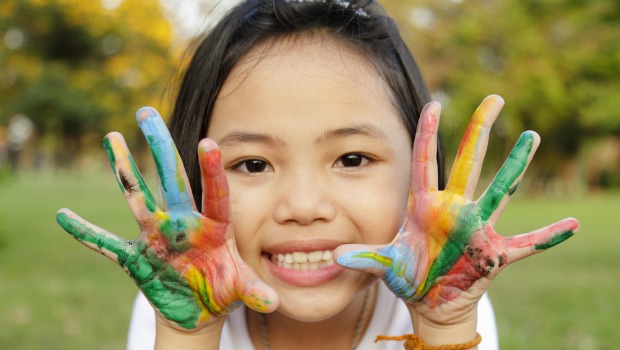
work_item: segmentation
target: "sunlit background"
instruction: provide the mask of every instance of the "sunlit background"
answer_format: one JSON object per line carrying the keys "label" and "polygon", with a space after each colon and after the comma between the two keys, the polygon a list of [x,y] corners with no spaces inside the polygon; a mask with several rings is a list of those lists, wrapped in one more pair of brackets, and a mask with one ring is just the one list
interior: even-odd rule
{"label": "sunlit background", "polygon": [[[104,134],[113,130],[122,132],[150,183],[155,183],[149,156],[133,115],[140,106],[151,105],[168,115],[191,42],[205,31],[236,1],[194,0],[0,0],[0,349],[119,349],[124,347],[131,305],[137,289],[119,268],[76,243],[55,224],[55,209],[68,206],[95,223],[130,239],[138,232],[124,203],[100,145]],[[615,349],[620,342],[620,229],[620,49],[620,2],[612,0],[382,0],[388,12],[400,23],[402,33],[421,67],[435,98],[443,104],[442,131],[450,159],[454,154],[471,113],[485,96],[494,93],[505,97],[506,105],[492,132],[482,183],[489,180],[523,130],[535,129],[544,140],[517,195],[498,224],[498,230],[508,235],[528,231],[571,215],[583,221],[579,235],[551,251],[509,268],[489,290],[496,309],[502,349]]]}

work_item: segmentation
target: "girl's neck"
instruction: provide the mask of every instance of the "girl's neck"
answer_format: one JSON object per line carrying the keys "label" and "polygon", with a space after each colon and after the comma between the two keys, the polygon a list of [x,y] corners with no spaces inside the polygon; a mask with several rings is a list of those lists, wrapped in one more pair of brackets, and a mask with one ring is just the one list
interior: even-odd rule
{"label": "girl's neck", "polygon": [[[359,327],[361,332],[360,341],[371,319],[377,295],[376,282],[370,286],[363,319],[359,320],[363,310],[367,292],[359,293],[346,308],[331,318],[317,322],[305,322],[292,319],[278,312],[265,315],[265,324],[272,350],[289,349],[296,349],[300,350],[307,349],[349,349]],[[256,350],[264,350],[265,335],[261,330],[259,314],[246,308],[247,324],[251,340]]]}

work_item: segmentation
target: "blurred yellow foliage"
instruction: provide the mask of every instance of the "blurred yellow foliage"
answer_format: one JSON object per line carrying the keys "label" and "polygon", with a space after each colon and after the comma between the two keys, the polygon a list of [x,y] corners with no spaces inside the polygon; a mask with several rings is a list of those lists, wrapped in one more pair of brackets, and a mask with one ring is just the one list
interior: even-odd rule
{"label": "blurred yellow foliage", "polygon": [[[133,111],[145,105],[151,105],[166,113],[169,109],[167,98],[162,98],[170,77],[175,74],[175,63],[173,30],[158,0],[93,1],[73,0],[2,0],[0,4],[0,124],[6,123],[13,114],[24,114],[34,120],[39,137],[57,140],[48,144],[56,145],[55,158],[68,159],[77,157],[75,144],[80,144],[93,132],[99,140],[106,131],[117,130],[132,136],[137,129]],[[6,35],[15,36],[14,43],[7,44]]]}

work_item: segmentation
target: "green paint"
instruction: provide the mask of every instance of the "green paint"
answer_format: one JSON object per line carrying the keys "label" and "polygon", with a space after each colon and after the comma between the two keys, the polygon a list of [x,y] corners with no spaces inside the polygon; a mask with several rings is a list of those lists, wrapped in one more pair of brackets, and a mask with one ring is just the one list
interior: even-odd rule
{"label": "green paint", "polygon": [[536,244],[535,247],[536,250],[544,250],[552,247],[564,241],[574,235],[574,231],[572,230],[567,230],[557,233],[556,233],[547,241],[543,243]]}
{"label": "green paint", "polygon": [[520,182],[517,182],[513,187],[509,189],[509,196],[512,196],[517,190],[520,184]]}
{"label": "green paint", "polygon": [[[116,176],[117,172],[116,165],[116,158],[112,148],[112,146],[108,137],[105,137],[103,142],[103,146],[106,153],[108,159],[112,168],[113,172]],[[124,186],[123,185],[118,177],[116,177],[118,185],[123,193],[125,192]]]}
{"label": "green paint", "polygon": [[127,243],[119,240],[103,231],[97,231],[93,228],[77,220],[70,218],[64,213],[58,213],[56,217],[57,223],[75,238],[80,241],[89,243],[97,246],[98,249],[104,249],[118,256],[116,260],[120,263],[126,259],[128,254],[127,248]]}
{"label": "green paint", "polygon": [[424,287],[418,298],[422,298],[436,283],[437,278],[445,276],[463,254],[465,247],[470,241],[473,234],[482,228],[483,223],[476,214],[478,208],[473,204],[469,204],[462,209],[457,218],[453,231],[437,257],[432,263],[428,273]]}
{"label": "green paint", "polygon": [[195,227],[189,228],[188,220],[192,220],[190,218],[182,217],[180,218],[173,218],[162,220],[159,225],[159,229],[166,238],[168,242],[169,250],[175,252],[182,252],[187,251],[191,247],[191,243],[189,237],[190,232],[194,230]]}
{"label": "green paint", "polygon": [[[153,213],[157,211],[157,205],[152,194],[148,188],[130,153],[128,159],[133,175],[137,182],[144,197],[145,204],[148,210]],[[110,141],[108,137],[105,137],[103,143],[103,145],[119,186],[124,194],[125,192],[125,188],[120,177],[120,173],[117,168],[116,163],[117,160],[112,146]]]}
{"label": "green paint", "polygon": [[150,212],[154,214],[157,210],[157,205],[155,200],[152,194],[146,184],[132,157],[130,154],[129,160],[132,172],[137,180],[141,190],[144,195],[144,199],[145,205]]}
{"label": "green paint", "polygon": [[119,240],[107,233],[98,231],[74,219],[70,218],[64,212],[56,215],[57,223],[78,240],[96,245],[101,250],[106,250],[116,254],[119,265],[123,267],[154,306],[167,318],[187,329],[194,329],[201,313],[201,308],[192,290],[181,274],[177,271],[167,262],[158,256],[145,242],[137,241],[128,242]]}
{"label": "green paint", "polygon": [[163,168],[161,150],[156,144],[156,138],[152,135],[148,135],[146,138],[152,153],[153,157],[160,180],[161,185],[164,192],[168,192],[166,183],[164,170]]}
{"label": "green paint", "polygon": [[178,176],[177,179],[177,185],[179,189],[180,192],[186,192],[184,179],[180,176]]}
{"label": "green paint", "polygon": [[480,213],[483,220],[487,220],[497,208],[506,194],[510,192],[510,187],[523,172],[526,168],[529,156],[534,145],[534,137],[532,133],[528,132],[524,132],[519,138],[505,163],[503,164],[488,190],[480,200],[479,203]]}
{"label": "green paint", "polygon": [[175,322],[185,329],[194,329],[201,313],[201,307],[196,299],[193,291],[182,275],[167,262],[158,257],[154,251],[144,242],[135,242],[135,254],[130,255],[123,266],[127,269],[127,271],[137,285],[151,302],[166,318]]}

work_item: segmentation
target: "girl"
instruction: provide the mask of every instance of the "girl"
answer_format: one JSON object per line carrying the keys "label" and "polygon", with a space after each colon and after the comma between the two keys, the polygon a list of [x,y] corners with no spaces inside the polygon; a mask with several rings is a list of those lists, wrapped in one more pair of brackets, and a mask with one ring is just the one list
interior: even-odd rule
{"label": "girl", "polygon": [[123,266],[155,310],[154,327],[144,330],[149,315],[139,298],[134,314],[129,346],[137,342],[147,347],[153,335],[156,348],[217,349],[395,349],[403,346],[396,342],[372,343],[376,335],[411,333],[403,338],[409,348],[449,345],[454,349],[475,348],[480,342],[477,326],[485,340],[481,348],[497,348],[492,312],[484,295],[492,279],[508,264],[550,247],[572,236],[579,224],[571,218],[525,235],[503,238],[492,227],[518,185],[540,139],[533,131],[524,133],[487,191],[475,202],[473,197],[491,126],[504,102],[497,95],[485,99],[472,118],[445,189],[441,145],[437,136],[440,108],[429,96],[416,65],[393,24],[376,1],[339,1],[247,0],[235,7],[208,35],[197,50],[183,80],[172,117],[171,130],[178,152],[158,112],[146,107],[137,112],[137,120],[149,144],[159,174],[165,208],[160,208],[142,179],[120,134],[109,133],[103,142],[119,184],[142,232],[138,238],[130,242],[93,225],[64,208],[56,215],[60,225],[81,242]]}

